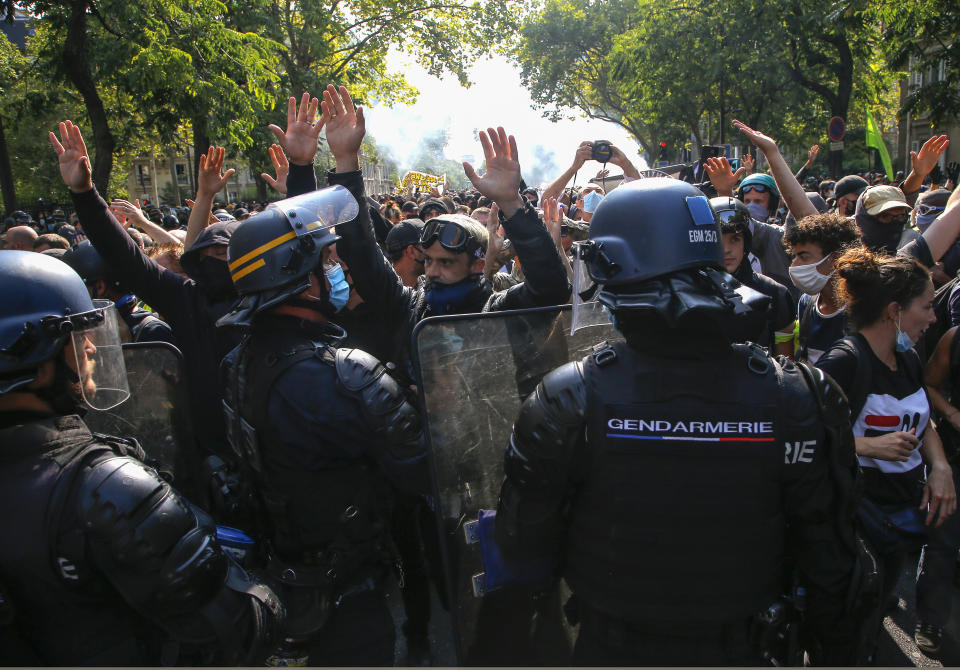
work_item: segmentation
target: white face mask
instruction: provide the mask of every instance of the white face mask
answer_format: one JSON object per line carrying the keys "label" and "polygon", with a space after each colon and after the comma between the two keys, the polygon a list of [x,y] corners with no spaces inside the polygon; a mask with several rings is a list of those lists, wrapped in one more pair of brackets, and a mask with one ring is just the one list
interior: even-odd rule
{"label": "white face mask", "polygon": [[796,287],[805,293],[812,296],[819,294],[830,278],[830,275],[824,275],[817,270],[817,267],[823,260],[811,264],[796,266],[790,266],[788,270],[790,278]]}

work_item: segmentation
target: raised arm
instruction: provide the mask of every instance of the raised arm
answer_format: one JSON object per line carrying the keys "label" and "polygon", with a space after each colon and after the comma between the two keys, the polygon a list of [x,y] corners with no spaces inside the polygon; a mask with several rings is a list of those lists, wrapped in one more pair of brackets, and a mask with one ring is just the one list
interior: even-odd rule
{"label": "raised arm", "polygon": [[79,128],[68,120],[59,124],[60,139],[51,131],[49,138],[57,154],[61,175],[71,194],[79,220],[87,236],[107,264],[123,276],[126,284],[138,295],[173,323],[180,315],[180,294],[191,281],[163,268],[145,255],[110,212],[106,203],[98,194],[92,183],[89,157]]}
{"label": "raised arm", "polygon": [[783,157],[773,139],[739,121],[735,120],[732,124],[752,141],[754,145],[763,152],[770,166],[772,174],[782,197],[788,208],[798,222],[805,217],[818,214],[816,209],[806,196],[803,188],[793,174]]}
{"label": "raised arm", "polygon": [[950,142],[946,135],[940,135],[929,138],[922,146],[919,152],[910,151],[912,170],[901,185],[901,189],[906,196],[914,196],[920,189],[925,178],[936,166],[940,156],[948,147]]}
{"label": "raised arm", "polygon": [[120,224],[126,227],[133,225],[143,231],[158,245],[177,245],[181,244],[180,240],[144,216],[139,206],[139,199],[135,204],[122,199],[115,198],[110,204],[110,209]]}
{"label": "raised arm", "polygon": [[197,180],[197,195],[188,222],[186,237],[184,243],[184,249],[188,251],[200,234],[209,224],[209,216],[214,198],[226,185],[228,180],[236,171],[231,168],[222,173],[225,154],[224,147],[210,146],[206,155],[200,156]]}
{"label": "raised arm", "polygon": [[[274,133],[281,148],[280,157],[286,151],[287,166],[289,171],[286,177],[285,192],[290,197],[317,190],[317,182],[313,161],[317,151],[319,134],[329,119],[322,115],[318,116],[319,102],[317,98],[311,97],[308,92],[304,92],[298,109],[295,97],[288,98],[287,123],[286,132],[272,123],[268,128]],[[278,170],[278,180],[281,166],[274,162]]]}
{"label": "raised arm", "polygon": [[566,185],[573,178],[576,173],[592,155],[592,142],[583,141],[579,146],[575,154],[573,162],[570,167],[545,189],[541,196],[541,200],[548,198],[558,198]]}

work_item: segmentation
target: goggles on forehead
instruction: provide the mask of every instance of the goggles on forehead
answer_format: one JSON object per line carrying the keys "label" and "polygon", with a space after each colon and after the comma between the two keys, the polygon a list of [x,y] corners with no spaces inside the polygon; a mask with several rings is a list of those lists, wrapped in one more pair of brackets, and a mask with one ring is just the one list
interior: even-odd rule
{"label": "goggles on forehead", "polygon": [[479,256],[483,251],[476,239],[457,223],[432,219],[424,225],[420,241],[421,246],[425,248],[438,241],[444,249],[455,253],[466,252]]}
{"label": "goggles on forehead", "polygon": [[767,186],[758,182],[757,184],[749,184],[741,187],[741,193],[745,194],[750,192],[755,191],[759,193],[768,193],[772,190]]}

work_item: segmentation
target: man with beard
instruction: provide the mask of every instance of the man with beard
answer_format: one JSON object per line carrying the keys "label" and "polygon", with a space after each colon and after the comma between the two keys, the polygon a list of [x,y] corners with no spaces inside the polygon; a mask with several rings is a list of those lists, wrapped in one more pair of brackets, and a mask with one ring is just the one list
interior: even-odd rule
{"label": "man with beard", "polygon": [[[282,616],[282,607],[271,589],[255,581],[225,554],[216,541],[213,522],[143,462],[144,454],[135,441],[91,433],[79,415],[83,406],[106,411],[129,397],[114,305],[108,301],[92,301],[81,278],[65,264],[42,254],[11,251],[0,255],[0,282],[8,292],[0,308],[0,505],[17,513],[3,515],[0,532],[8,541],[0,549],[0,665],[142,666],[147,665],[254,665],[262,658],[261,646]],[[68,185],[81,186],[90,165],[74,159],[67,164]],[[60,153],[75,151],[70,142]]]}
{"label": "man with beard", "polygon": [[[218,368],[220,360],[239,343],[239,335],[232,329],[215,327],[216,320],[228,312],[236,297],[226,260],[229,240],[238,222],[217,222],[205,228],[180,259],[188,278],[165,269],[147,256],[126,233],[92,183],[89,157],[79,129],[69,120],[59,124],[60,139],[50,132],[50,140],[58,156],[61,175],[71,193],[77,214],[86,234],[105,262],[125,281],[125,285],[167,320],[182,352],[195,439],[200,460],[212,455],[229,458],[229,454],[221,408],[221,390],[218,383]],[[198,199],[221,190],[229,177],[221,174],[222,154],[212,148],[209,155],[202,157],[198,177]]]}
{"label": "man with beard", "polygon": [[[367,208],[362,206],[357,225],[338,226],[337,254],[349,265],[356,290],[382,318],[383,327],[397,334],[397,362],[402,371],[409,365],[409,335],[414,325],[427,316],[513,309],[561,304],[568,299],[570,286],[557,250],[531,204],[519,195],[521,178],[515,140],[502,129],[479,132],[486,159],[486,173],[480,178],[468,163],[463,167],[477,191],[499,204],[502,225],[525,269],[526,281],[499,293],[483,276],[486,230],[482,225],[464,215],[444,215],[434,218],[424,228],[421,243],[425,256],[427,282],[416,288],[405,287],[377,245]],[[323,122],[337,167],[328,173],[328,183],[344,185],[361,204],[366,201],[358,157],[359,148],[366,131],[362,109],[356,109],[345,87],[328,86],[323,95]],[[291,160],[287,183],[289,197],[317,189],[312,160],[316,150],[316,139],[300,127],[308,124],[298,118],[292,105],[286,133],[275,127],[274,132]]]}

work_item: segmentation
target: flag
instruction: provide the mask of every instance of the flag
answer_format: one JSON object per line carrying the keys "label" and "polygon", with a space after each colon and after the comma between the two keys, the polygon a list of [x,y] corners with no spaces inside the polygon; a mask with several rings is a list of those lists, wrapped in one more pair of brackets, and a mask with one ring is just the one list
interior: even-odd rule
{"label": "flag", "polygon": [[875,148],[879,153],[884,169],[891,183],[894,177],[891,161],[886,147],[883,141],[882,136],[872,117],[868,107],[866,113],[866,146]]}

